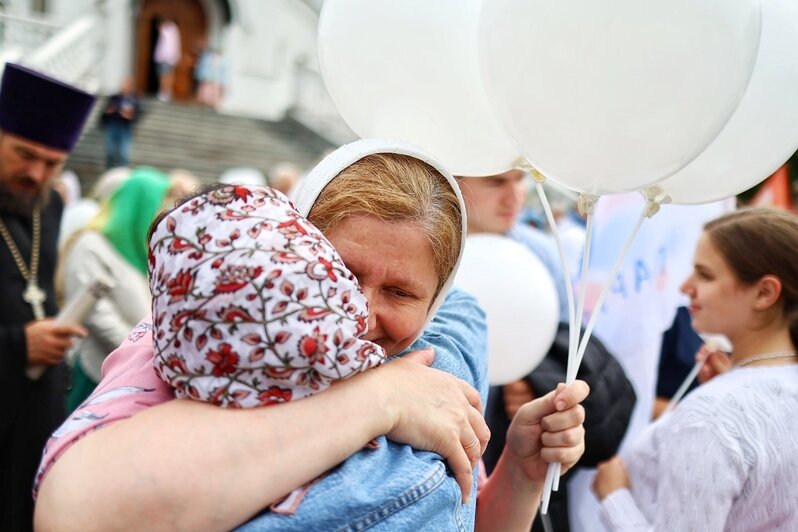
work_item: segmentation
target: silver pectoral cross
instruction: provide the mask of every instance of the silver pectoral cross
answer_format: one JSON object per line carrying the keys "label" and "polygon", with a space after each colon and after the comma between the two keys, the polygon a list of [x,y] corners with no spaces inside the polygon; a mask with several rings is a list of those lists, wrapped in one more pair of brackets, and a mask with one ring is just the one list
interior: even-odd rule
{"label": "silver pectoral cross", "polygon": [[28,282],[27,287],[23,294],[23,300],[32,306],[34,317],[37,321],[45,317],[45,313],[43,304],[46,299],[46,293],[36,283],[34,280]]}

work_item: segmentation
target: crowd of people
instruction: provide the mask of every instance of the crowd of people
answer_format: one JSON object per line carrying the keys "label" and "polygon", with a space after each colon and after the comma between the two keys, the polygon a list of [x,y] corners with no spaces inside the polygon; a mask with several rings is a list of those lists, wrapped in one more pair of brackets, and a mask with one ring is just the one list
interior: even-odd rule
{"label": "crowd of people", "polygon": [[[575,382],[565,387],[569,341],[568,283],[552,233],[524,222],[530,178],[520,169],[489,176],[453,176],[435,157],[402,142],[366,138],[335,149],[304,175],[294,164],[277,164],[266,177],[255,168],[232,169],[213,183],[201,183],[188,172],[129,165],[130,131],[141,110],[127,85],[104,106],[102,124],[122,140],[89,198],[79,200],[61,176],[95,102],[95,96],[29,68],[8,63],[0,87],[0,259],[5,303],[0,310],[0,386],[7,409],[0,423],[0,530],[159,529],[246,530],[410,529],[441,530],[689,530],[789,530],[798,527],[798,506],[788,489],[798,481],[798,433],[791,429],[798,407],[798,215],[787,210],[740,208],[704,224],[695,248],[693,270],[680,288],[689,306],[673,313],[674,327],[659,338],[661,386],[644,388],[611,338],[591,337]],[[559,329],[549,352],[531,373],[503,386],[488,385],[489,358],[485,314],[475,297],[452,285],[470,234],[498,234],[519,242],[547,268],[560,295]],[[675,407],[648,412],[644,430],[634,429],[633,416],[659,396],[664,403],[690,371],[695,354],[704,362],[698,385]],[[58,314],[100,278],[108,288],[77,324]],[[545,517],[537,515],[550,463],[561,463],[564,477]],[[725,335],[732,347],[729,353],[702,344],[698,333]],[[590,497],[602,514],[587,526],[574,516]],[[169,99],[167,50],[160,52],[162,94]],[[583,220],[572,211],[566,216],[578,236]],[[687,362],[671,363],[677,344]],[[575,477],[590,472],[590,486]]]}

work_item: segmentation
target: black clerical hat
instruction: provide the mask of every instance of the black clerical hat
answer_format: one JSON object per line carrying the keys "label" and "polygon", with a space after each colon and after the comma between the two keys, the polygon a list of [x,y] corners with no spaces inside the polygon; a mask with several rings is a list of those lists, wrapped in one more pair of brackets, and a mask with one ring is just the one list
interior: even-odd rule
{"label": "black clerical hat", "polygon": [[78,140],[95,100],[94,96],[82,90],[31,69],[12,63],[7,63],[4,70],[0,87],[0,129],[31,141],[39,143],[51,148],[70,152]]}

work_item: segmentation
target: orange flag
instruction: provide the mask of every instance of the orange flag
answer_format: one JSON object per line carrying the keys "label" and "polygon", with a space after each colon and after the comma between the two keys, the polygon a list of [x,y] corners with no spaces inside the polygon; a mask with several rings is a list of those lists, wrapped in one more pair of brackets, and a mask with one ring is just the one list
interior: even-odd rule
{"label": "orange flag", "polygon": [[791,209],[793,205],[790,187],[789,171],[787,166],[783,164],[776,172],[766,179],[762,186],[751,201],[750,205],[755,206],[769,206],[787,209]]}

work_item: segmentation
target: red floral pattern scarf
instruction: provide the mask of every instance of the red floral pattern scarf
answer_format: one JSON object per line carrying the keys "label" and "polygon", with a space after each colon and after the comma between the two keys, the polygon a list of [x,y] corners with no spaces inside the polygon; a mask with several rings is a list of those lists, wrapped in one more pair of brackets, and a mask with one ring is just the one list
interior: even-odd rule
{"label": "red floral pattern scarf", "polygon": [[367,332],[368,309],[366,297],[332,245],[311,223],[302,217],[284,195],[267,187],[226,186],[196,197],[180,205],[159,222],[150,240],[149,271],[154,329],[155,367],[157,374],[174,388],[177,397],[196,399],[231,408],[269,405],[309,396],[328,387],[333,382],[382,363],[386,355],[381,347],[361,338]]}

